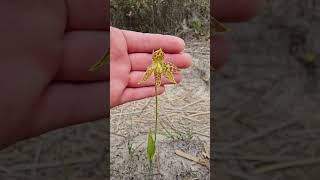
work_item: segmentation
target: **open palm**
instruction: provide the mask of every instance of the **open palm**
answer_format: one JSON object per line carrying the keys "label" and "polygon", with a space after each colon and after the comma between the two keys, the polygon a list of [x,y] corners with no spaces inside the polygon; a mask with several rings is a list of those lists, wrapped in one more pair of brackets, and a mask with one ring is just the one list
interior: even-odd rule
{"label": "open palm", "polygon": [[[149,80],[142,84],[137,84],[142,78],[147,68],[151,63],[151,55],[152,51],[161,48],[167,53],[165,58],[180,68],[186,68],[190,66],[191,62],[191,57],[188,53],[183,53],[184,45],[184,41],[181,39],[173,36],[156,34],[152,34],[129,31],[122,30],[112,27],[110,29],[110,105],[111,107],[131,101],[141,99],[155,95],[153,76]],[[177,82],[180,82],[182,78],[181,74],[175,74],[175,78]],[[158,91],[158,95],[164,92],[164,86],[161,86]],[[166,84],[170,83],[167,79],[163,78],[162,80],[162,84]]]}

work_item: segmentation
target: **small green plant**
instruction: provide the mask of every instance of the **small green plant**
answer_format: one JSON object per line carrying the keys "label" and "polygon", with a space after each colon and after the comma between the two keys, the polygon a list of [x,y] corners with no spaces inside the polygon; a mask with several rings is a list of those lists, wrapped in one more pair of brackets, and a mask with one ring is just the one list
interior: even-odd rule
{"label": "small green plant", "polygon": [[152,63],[147,69],[142,79],[139,83],[140,84],[146,81],[150,77],[152,73],[154,74],[155,90],[155,95],[156,93],[155,99],[156,103],[155,112],[156,113],[155,118],[155,125],[154,134],[150,131],[148,135],[147,145],[147,149],[146,151],[151,167],[153,157],[154,157],[156,150],[157,125],[158,123],[158,102],[157,89],[160,87],[161,83],[161,77],[162,75],[172,83],[176,83],[175,79],[174,78],[173,73],[181,71],[176,66],[168,62],[164,62],[164,56],[165,54],[161,48],[159,50],[153,51],[152,56]]}
{"label": "small green plant", "polygon": [[179,140],[192,139],[194,133],[193,132],[193,128],[185,128],[185,129],[181,131],[182,130],[178,130],[172,126],[168,123],[169,124],[166,124],[170,126],[170,130],[166,128],[162,122],[160,122],[161,127],[165,130],[164,131],[162,134],[169,139],[174,140],[172,141],[177,140]]}
{"label": "small green plant", "polygon": [[135,152],[135,147],[134,149],[133,144],[129,139],[127,144],[128,150],[128,152],[131,158],[132,158]]}

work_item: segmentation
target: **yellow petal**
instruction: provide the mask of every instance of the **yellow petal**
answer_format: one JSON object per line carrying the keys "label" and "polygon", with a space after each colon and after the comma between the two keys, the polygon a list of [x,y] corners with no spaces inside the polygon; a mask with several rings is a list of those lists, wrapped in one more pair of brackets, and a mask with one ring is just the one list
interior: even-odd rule
{"label": "yellow petal", "polygon": [[154,71],[154,76],[155,84],[158,88],[161,84],[161,73],[155,72]]}
{"label": "yellow petal", "polygon": [[165,63],[166,69],[165,67],[166,70],[164,71],[168,71],[172,73],[178,72],[181,70],[173,64],[169,62],[167,62]]}
{"label": "yellow petal", "polygon": [[153,71],[153,70],[152,66],[149,66],[146,71],[143,77],[144,78],[137,83],[140,84],[144,82],[149,78]]}
{"label": "yellow petal", "polygon": [[163,73],[162,73],[164,77],[170,81],[171,82],[176,84],[176,82],[172,73],[168,71],[163,71]]}

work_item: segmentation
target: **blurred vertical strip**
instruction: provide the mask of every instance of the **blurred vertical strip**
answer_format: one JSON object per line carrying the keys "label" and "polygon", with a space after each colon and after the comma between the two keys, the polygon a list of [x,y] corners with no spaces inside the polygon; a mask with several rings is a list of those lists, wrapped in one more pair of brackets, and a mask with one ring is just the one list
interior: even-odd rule
{"label": "blurred vertical strip", "polygon": [[210,163],[209,179],[216,179],[214,173],[214,164],[213,160],[214,154],[213,155],[214,141],[214,129],[213,118],[214,112],[213,99],[213,90],[215,90],[211,87],[214,86],[214,81],[213,83],[214,77],[213,60],[213,31],[214,29],[212,28],[213,24],[211,20],[211,17],[213,17],[213,14],[214,0],[210,0],[210,42],[210,87],[211,85],[210,90],[210,159],[209,163]]}
{"label": "blurred vertical strip", "polygon": [[[107,125],[106,132],[107,136],[106,141],[106,159],[106,168],[105,173],[106,171],[106,176],[105,180],[110,179],[110,107],[110,79],[109,79],[107,80],[106,89],[106,94],[107,92],[106,99],[106,103],[107,113],[109,116],[106,120],[106,127]],[[106,34],[107,38],[107,48],[106,53],[108,54],[110,51],[110,23],[110,0],[106,0],[106,22],[108,26],[108,29]],[[105,66],[106,70],[106,73],[110,73],[110,56],[107,56],[107,59],[109,59],[106,64]],[[110,78],[110,75],[108,77]]]}
{"label": "blurred vertical strip", "polygon": [[[214,112],[214,107],[213,100],[215,99],[214,96],[215,83],[212,81],[214,81],[215,73],[217,68],[221,67],[225,59],[223,56],[226,54],[226,49],[223,37],[220,33],[227,31],[227,28],[214,17],[214,0],[210,0],[210,82],[210,86],[211,84],[210,91],[210,138],[210,172],[217,172],[214,168],[214,164],[213,160],[214,154],[213,155],[214,145],[215,125],[213,124],[214,120],[214,116],[213,118]],[[215,178],[215,174],[211,173],[210,174],[210,179],[217,179]],[[221,43],[217,46],[216,45],[217,43]]]}

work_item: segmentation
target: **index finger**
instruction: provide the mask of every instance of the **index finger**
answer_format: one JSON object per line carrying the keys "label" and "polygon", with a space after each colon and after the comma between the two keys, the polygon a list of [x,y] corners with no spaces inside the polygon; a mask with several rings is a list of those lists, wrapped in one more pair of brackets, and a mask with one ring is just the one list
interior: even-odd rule
{"label": "index finger", "polygon": [[146,33],[136,32],[132,31],[122,30],[123,33],[126,39],[129,54],[130,53],[149,53],[160,48],[162,48],[165,52],[170,53],[178,53],[182,52],[185,46],[184,40],[180,38],[175,36],[158,34]]}

